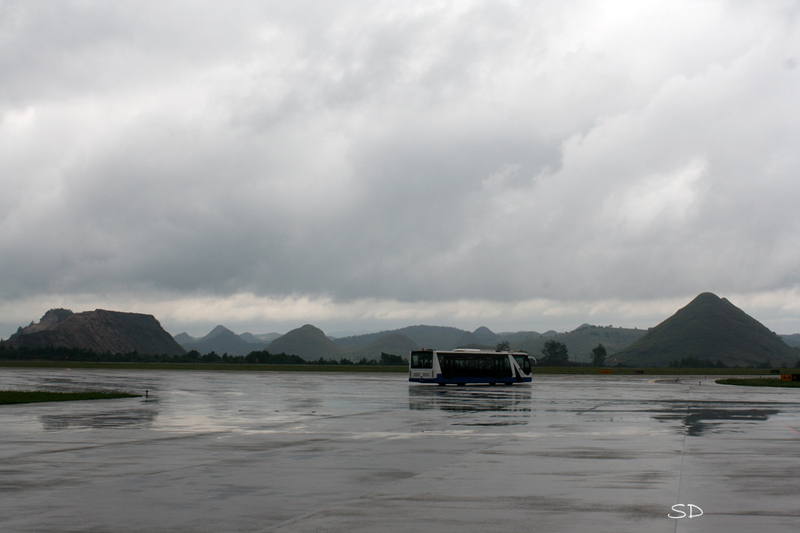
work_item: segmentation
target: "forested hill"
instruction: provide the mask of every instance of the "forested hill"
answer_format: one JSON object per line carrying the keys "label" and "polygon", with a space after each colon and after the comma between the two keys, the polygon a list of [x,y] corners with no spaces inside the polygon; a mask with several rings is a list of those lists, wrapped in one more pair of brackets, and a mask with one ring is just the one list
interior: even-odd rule
{"label": "forested hill", "polygon": [[549,332],[535,337],[529,337],[525,340],[511,343],[512,349],[523,350],[536,357],[540,356],[545,343],[549,340],[555,340],[562,343],[567,347],[569,354],[569,360],[584,363],[590,362],[592,350],[600,344],[605,347],[608,355],[606,362],[607,365],[617,364],[614,360],[614,354],[623,349],[644,336],[648,331],[634,328],[623,328],[608,326],[596,326],[585,324],[574,330],[564,333]]}
{"label": "forested hill", "polygon": [[293,330],[271,342],[267,348],[270,353],[282,353],[298,355],[306,360],[327,359],[337,359],[343,355],[344,350],[335,344],[317,327],[307,324],[298,329]]}
{"label": "forested hill", "polygon": [[691,359],[742,367],[766,365],[788,366],[796,361],[800,352],[790,347],[776,334],[727,300],[710,293],[702,293],[672,316],[652,329],[639,340],[614,355],[619,362],[635,366],[666,366],[672,362]]}

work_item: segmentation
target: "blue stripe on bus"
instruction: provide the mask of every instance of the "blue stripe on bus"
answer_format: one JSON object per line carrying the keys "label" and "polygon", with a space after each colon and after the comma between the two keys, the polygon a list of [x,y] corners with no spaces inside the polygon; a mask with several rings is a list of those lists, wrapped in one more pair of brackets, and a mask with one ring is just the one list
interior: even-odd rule
{"label": "blue stripe on bus", "polygon": [[507,383],[528,382],[532,382],[532,377],[523,377],[520,379],[513,377],[494,378],[492,377],[471,377],[445,378],[438,374],[436,378],[409,378],[409,382],[428,383],[443,383],[447,384],[468,383]]}

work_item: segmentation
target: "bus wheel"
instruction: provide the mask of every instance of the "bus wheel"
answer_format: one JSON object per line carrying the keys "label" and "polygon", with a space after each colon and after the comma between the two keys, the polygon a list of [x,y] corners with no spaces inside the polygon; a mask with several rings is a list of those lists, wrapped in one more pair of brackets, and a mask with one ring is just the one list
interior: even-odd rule
{"label": "bus wheel", "polygon": [[445,383],[441,382],[439,382],[438,385],[441,386],[445,386]]}
{"label": "bus wheel", "polygon": [[464,386],[466,384],[462,382],[461,382],[456,385],[460,386]]}

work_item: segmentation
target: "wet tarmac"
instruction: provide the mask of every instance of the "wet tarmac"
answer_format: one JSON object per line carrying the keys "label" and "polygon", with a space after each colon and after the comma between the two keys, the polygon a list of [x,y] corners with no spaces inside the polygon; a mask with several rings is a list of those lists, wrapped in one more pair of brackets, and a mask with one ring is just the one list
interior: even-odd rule
{"label": "wet tarmac", "polygon": [[0,369],[0,389],[149,391],[149,398],[0,406],[0,532],[86,531],[289,532],[486,532],[783,532],[800,530],[800,390],[742,388],[713,384],[713,378],[655,379],[644,376],[536,376],[532,385],[452,387],[409,384],[403,374],[350,374],[48,370]]}

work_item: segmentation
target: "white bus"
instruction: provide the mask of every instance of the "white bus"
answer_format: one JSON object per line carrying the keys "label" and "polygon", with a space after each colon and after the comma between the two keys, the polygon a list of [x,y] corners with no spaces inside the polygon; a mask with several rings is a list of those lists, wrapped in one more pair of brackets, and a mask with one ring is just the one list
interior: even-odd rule
{"label": "white bus", "polygon": [[469,383],[485,383],[493,385],[498,383],[509,384],[532,381],[531,359],[526,352],[506,352],[486,351],[475,349],[456,349],[448,351],[424,350],[411,352],[409,360],[409,382],[465,385]]}

